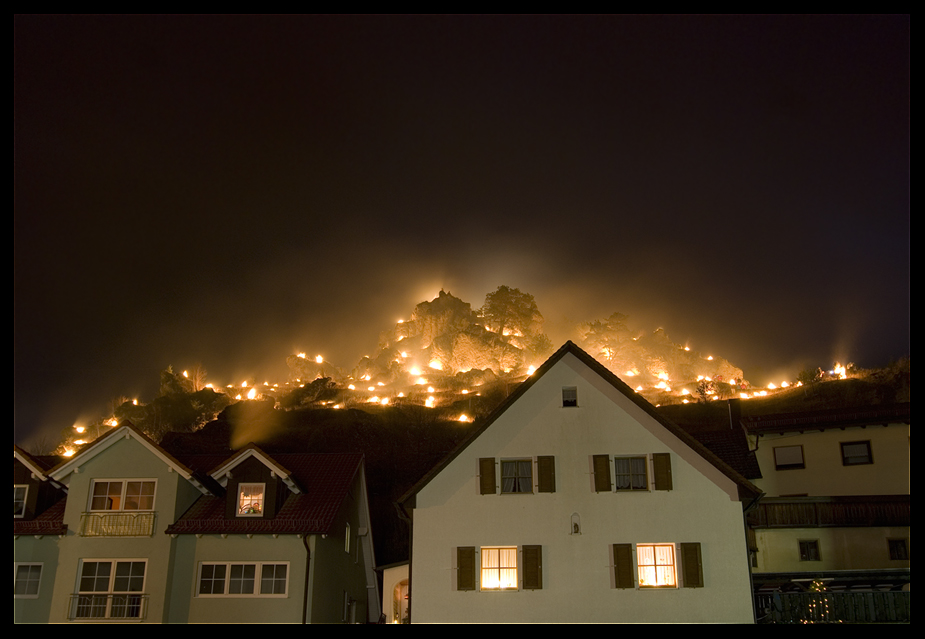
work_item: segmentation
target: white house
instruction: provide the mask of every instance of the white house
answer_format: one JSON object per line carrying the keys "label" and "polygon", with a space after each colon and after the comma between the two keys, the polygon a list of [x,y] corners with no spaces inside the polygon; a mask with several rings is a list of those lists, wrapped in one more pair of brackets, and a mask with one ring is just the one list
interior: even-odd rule
{"label": "white house", "polygon": [[415,622],[752,622],[754,617],[743,511],[761,494],[756,487],[680,429],[657,414],[655,408],[575,344],[568,342],[510,396],[484,424],[402,498],[402,503],[412,520],[410,574],[410,620]]}

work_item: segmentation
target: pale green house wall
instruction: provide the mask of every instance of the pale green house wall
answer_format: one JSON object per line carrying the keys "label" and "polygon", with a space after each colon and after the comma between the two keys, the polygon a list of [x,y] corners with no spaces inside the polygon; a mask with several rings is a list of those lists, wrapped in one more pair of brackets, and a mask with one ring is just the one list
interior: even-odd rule
{"label": "pale green house wall", "polygon": [[[50,622],[66,622],[68,618],[71,595],[77,592],[81,560],[102,559],[123,559],[146,560],[145,593],[149,594],[147,613],[143,622],[156,623],[166,621],[165,601],[169,583],[173,540],[163,533],[166,527],[191,505],[192,501],[199,493],[168,464],[135,438],[121,438],[105,450],[83,461],[67,476],[68,496],[64,519],[68,527],[68,535],[59,541],[59,562],[56,574],[50,618]],[[157,482],[154,507],[157,515],[151,537],[81,537],[81,515],[89,509],[90,488],[94,479],[153,479]]]}
{"label": "pale green house wall", "polygon": [[53,587],[58,561],[57,536],[46,536],[39,538],[32,536],[24,536],[14,537],[14,572],[17,563],[42,563],[42,574],[37,597],[18,598],[14,596],[14,602],[13,617],[14,623],[47,623],[51,612]]}

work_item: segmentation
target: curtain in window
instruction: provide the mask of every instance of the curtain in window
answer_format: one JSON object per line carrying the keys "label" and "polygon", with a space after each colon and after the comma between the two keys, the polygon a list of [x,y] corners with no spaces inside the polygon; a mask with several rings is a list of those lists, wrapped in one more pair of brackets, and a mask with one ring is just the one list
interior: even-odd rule
{"label": "curtain in window", "polygon": [[502,493],[528,493],[532,492],[532,460],[507,460],[501,462],[502,468]]}

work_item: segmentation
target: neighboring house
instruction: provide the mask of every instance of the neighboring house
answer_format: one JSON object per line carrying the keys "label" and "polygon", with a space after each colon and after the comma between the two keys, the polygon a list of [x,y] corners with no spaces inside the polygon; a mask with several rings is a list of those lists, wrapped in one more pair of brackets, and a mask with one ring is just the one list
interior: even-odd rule
{"label": "neighboring house", "polygon": [[568,341],[494,412],[487,422],[401,499],[411,518],[410,617],[412,622],[750,622],[754,621],[744,511],[761,493],[756,487],[685,432],[661,417],[649,403],[576,345]]}
{"label": "neighboring house", "polygon": [[385,618],[385,623],[395,624],[408,623],[409,583],[409,561],[403,561],[391,565],[383,566],[378,569],[382,572],[382,608]]}
{"label": "neighboring house", "polygon": [[176,580],[170,606],[184,609],[180,617],[192,623],[236,622],[347,623],[379,621],[380,608],[368,504],[364,462],[362,454],[267,454],[252,444],[228,460],[194,455],[184,460],[197,467],[214,466],[209,475],[224,488],[222,495],[203,496],[168,529],[185,559],[182,565],[187,574]]}
{"label": "neighboring house", "polygon": [[899,588],[910,579],[910,403],[895,405],[771,415],[743,418],[741,422],[762,471],[762,479],[754,481],[767,495],[748,517],[756,553],[754,564],[755,584],[759,590],[804,590],[812,580],[820,580],[828,590]]}
{"label": "neighboring house", "polygon": [[[379,597],[375,585],[363,462],[361,455],[285,455],[282,464],[252,446],[233,456],[192,456],[181,461],[167,452],[130,424],[124,423],[48,470],[14,447],[14,620],[25,622],[282,622],[366,620],[368,598],[373,621],[378,618]],[[46,493],[64,486],[68,494],[42,513],[30,510],[32,486],[39,495],[44,481]],[[24,473],[17,463],[35,478],[22,490]],[[360,552],[344,546],[350,540]]]}
{"label": "neighboring house", "polygon": [[47,471],[59,461],[57,457],[34,457],[14,445],[14,608],[13,615],[14,621],[30,623],[47,621],[50,613],[55,569],[58,562],[58,538],[67,534],[67,528],[63,520],[66,492],[64,486],[51,479]]}

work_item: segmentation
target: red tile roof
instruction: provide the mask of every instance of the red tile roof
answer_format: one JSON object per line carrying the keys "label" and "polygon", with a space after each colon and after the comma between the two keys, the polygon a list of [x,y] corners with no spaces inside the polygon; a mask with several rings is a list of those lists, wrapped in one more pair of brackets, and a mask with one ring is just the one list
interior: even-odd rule
{"label": "red tile roof", "polygon": [[63,523],[66,501],[66,497],[61,499],[33,520],[24,520],[14,519],[14,535],[63,535],[67,533],[67,525]]}
{"label": "red tile roof", "polygon": [[[200,497],[188,511],[165,531],[169,534],[225,533],[230,534],[271,534],[294,533],[327,534],[331,532],[337,514],[350,489],[363,461],[362,453],[328,454],[291,454],[271,454],[273,460],[290,471],[304,490],[304,494],[290,494],[274,519],[245,518],[225,519],[225,498],[210,496]],[[215,468],[216,455],[195,455],[183,458],[184,463],[193,468]],[[218,462],[227,460],[227,455]]]}

